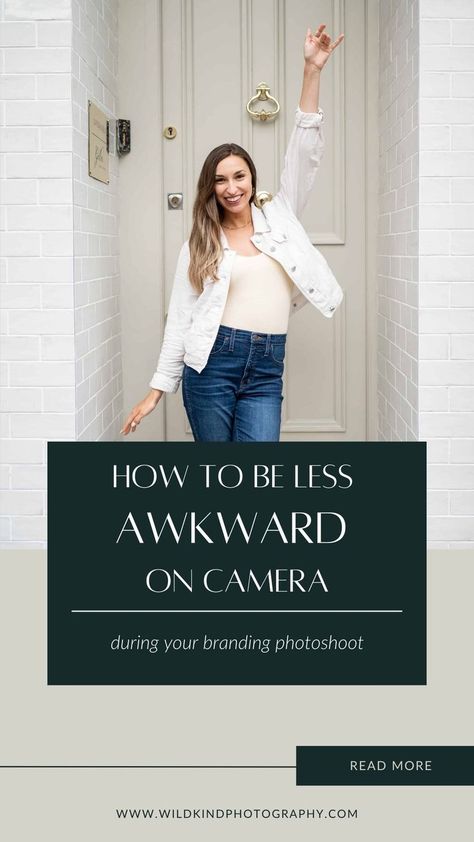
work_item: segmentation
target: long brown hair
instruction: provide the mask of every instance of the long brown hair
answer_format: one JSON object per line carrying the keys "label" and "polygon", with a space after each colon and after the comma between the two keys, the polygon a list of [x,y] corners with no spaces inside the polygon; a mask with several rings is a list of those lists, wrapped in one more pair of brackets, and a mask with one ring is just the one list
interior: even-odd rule
{"label": "long brown hair", "polygon": [[222,253],[220,234],[221,221],[224,213],[216,198],[215,191],[215,177],[217,166],[223,159],[231,155],[239,156],[246,162],[250,170],[254,196],[256,189],[256,168],[249,154],[239,145],[232,143],[227,143],[214,148],[208,155],[205,160],[200,173],[197,186],[197,193],[193,208],[193,223],[189,241],[190,256],[189,277],[191,283],[197,292],[202,292],[204,281],[209,277],[214,281],[218,280],[218,267]]}

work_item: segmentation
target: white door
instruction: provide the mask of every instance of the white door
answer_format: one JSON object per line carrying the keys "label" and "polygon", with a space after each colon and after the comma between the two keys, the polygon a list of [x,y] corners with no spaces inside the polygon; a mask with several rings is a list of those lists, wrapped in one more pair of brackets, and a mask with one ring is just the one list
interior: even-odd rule
{"label": "white door", "polygon": [[[146,104],[149,110],[157,108],[156,159],[162,161],[162,194],[156,196],[155,216],[162,219],[163,312],[167,308],[178,251],[190,232],[195,186],[202,163],[211,147],[231,140],[247,148],[257,165],[258,189],[275,193],[300,91],[303,64],[302,51],[306,28],[324,22],[332,38],[344,31],[345,39],[322,73],[320,104],[325,113],[326,150],[303,221],[313,243],[323,252],[346,295],[334,318],[328,320],[309,304],[290,319],[283,405],[282,440],[366,439],[366,282],[368,269],[366,255],[367,179],[367,84],[376,98],[376,80],[366,79],[367,0],[290,0],[155,0],[157,49],[160,89],[155,100]],[[269,122],[254,121],[247,113],[245,106],[261,81],[267,83],[282,108],[276,120]],[[169,440],[192,440],[179,393],[166,397],[164,436]],[[167,209],[167,194],[183,193],[183,209]],[[176,128],[176,137],[168,139],[161,134],[169,126]],[[149,337],[157,356],[160,344],[155,334]]]}

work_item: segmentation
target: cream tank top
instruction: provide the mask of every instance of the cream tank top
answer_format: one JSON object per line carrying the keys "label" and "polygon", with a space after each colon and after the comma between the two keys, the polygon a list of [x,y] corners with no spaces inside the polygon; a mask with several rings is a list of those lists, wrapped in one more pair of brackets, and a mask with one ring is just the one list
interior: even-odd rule
{"label": "cream tank top", "polygon": [[254,332],[280,334],[287,333],[293,283],[281,265],[275,260],[262,253],[254,256],[242,256],[237,254],[234,258],[227,299],[221,322],[225,326]]}

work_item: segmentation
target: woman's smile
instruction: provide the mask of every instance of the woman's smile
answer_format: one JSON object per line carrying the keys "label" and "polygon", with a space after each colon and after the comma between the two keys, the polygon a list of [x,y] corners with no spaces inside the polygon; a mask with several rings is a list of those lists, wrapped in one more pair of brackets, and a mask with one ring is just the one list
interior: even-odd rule
{"label": "woman's smile", "polygon": [[246,212],[246,206],[250,203],[253,192],[253,187],[251,173],[246,161],[237,155],[230,155],[220,161],[216,169],[214,189],[217,200],[222,207],[233,214]]}

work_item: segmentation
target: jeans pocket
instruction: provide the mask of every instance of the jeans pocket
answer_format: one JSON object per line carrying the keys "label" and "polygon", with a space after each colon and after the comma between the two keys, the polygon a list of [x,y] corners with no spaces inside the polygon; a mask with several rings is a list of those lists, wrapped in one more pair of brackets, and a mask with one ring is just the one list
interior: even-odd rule
{"label": "jeans pocket", "polygon": [[285,357],[285,343],[271,343],[271,354],[273,361],[280,365],[283,365]]}
{"label": "jeans pocket", "polygon": [[229,336],[220,336],[218,335],[210,352],[210,356],[216,355],[223,351],[228,345],[229,341]]}

